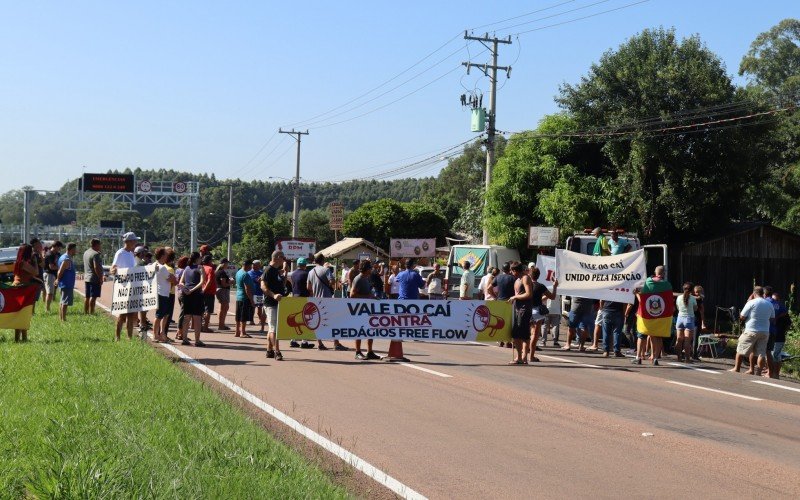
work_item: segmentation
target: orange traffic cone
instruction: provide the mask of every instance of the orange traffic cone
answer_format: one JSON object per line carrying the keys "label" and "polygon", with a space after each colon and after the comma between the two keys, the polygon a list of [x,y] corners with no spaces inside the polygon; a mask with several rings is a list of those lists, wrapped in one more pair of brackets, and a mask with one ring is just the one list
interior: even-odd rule
{"label": "orange traffic cone", "polygon": [[397,362],[409,362],[410,360],[404,356],[403,352],[402,341],[391,340],[388,355],[382,358],[384,361]]}

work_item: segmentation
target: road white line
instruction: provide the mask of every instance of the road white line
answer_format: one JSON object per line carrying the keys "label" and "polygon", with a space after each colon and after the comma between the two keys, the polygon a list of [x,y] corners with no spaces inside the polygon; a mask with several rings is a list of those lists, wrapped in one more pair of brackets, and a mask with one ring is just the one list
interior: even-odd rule
{"label": "road white line", "polygon": [[[386,487],[402,498],[420,500],[426,500],[425,496],[416,491],[352,453],[317,433],[254,395],[180,350],[168,344],[159,344],[164,348],[172,352],[189,363],[200,371],[206,374],[263,411],[336,456],[382,485]],[[109,308],[97,302],[97,305],[110,312]]]}
{"label": "road white line", "polygon": [[676,366],[706,373],[715,374],[719,374],[722,372],[708,369],[705,369],[688,365],[681,363],[673,362],[669,362],[668,365]]}
{"label": "road white line", "polygon": [[763,401],[759,398],[745,395],[722,390],[715,389],[696,385],[689,384],[670,380],[665,381],[668,383],[683,386],[713,392],[726,395],[737,397],[754,401]]}
{"label": "road white line", "polygon": [[543,358],[550,359],[567,363],[588,367],[601,369],[604,368],[603,366],[584,363],[572,360],[571,359],[552,356],[540,354],[537,354],[537,357]]}
{"label": "road white line", "polygon": [[397,363],[403,366],[425,372],[434,375],[444,378],[452,378],[452,376],[444,373],[439,372],[429,369],[412,364],[408,363]]}
{"label": "road white line", "polygon": [[791,387],[784,386],[779,384],[768,382],[767,381],[753,380],[752,382],[759,384],[770,386],[787,390],[796,392],[800,392],[800,389]]}

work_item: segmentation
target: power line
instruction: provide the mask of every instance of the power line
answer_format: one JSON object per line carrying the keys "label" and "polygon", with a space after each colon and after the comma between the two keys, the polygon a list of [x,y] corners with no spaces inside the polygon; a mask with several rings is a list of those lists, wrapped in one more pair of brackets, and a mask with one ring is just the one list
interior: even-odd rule
{"label": "power line", "polygon": [[529,16],[530,15],[556,8],[569,3],[574,3],[575,0],[568,0],[546,7],[542,8],[523,14],[515,16],[509,18],[494,22],[478,26],[471,28],[471,30],[476,30],[485,28],[491,26],[504,23],[513,20]]}
{"label": "power line", "polygon": [[640,0],[635,2],[611,9],[576,18],[540,27],[515,33],[516,36],[542,30],[567,24],[591,18],[617,11],[648,2],[649,0]]}
{"label": "power line", "polygon": [[251,164],[261,153],[273,139],[277,136],[277,132],[273,132],[273,133],[252,158],[241,167],[235,171],[231,175],[232,177],[237,174]]}
{"label": "power line", "polygon": [[460,37],[460,33],[454,36],[434,50],[429,53],[402,71],[375,87],[346,102],[327,111],[314,116],[308,119],[288,124],[285,126],[297,126],[301,124],[305,124],[311,121],[339,110],[364,97],[369,95],[400,77],[429,58]]}

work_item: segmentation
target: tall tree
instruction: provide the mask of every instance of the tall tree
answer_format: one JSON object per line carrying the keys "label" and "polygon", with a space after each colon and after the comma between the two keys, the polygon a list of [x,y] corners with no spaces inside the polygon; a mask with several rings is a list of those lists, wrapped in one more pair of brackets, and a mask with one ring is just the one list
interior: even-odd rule
{"label": "tall tree", "polygon": [[[672,126],[718,117],[713,111],[721,106],[737,103],[735,89],[721,61],[695,36],[679,40],[673,30],[654,29],[633,36],[616,50],[606,52],[579,84],[562,86],[557,102],[574,116],[581,127],[603,130],[637,122],[634,133],[619,140],[609,135],[603,149],[617,173],[617,187],[630,211],[631,217],[624,222],[640,227],[651,239],[665,241],[687,237],[711,228],[728,219],[738,209],[739,185],[748,172],[746,148],[750,145],[744,134],[732,129],[718,130],[708,129],[694,133],[649,133],[645,125],[653,120],[669,119]],[[706,113],[681,118],[683,112],[708,108]]]}
{"label": "tall tree", "polygon": [[403,203],[390,199],[382,199],[363,205],[346,216],[343,230],[345,235],[355,237],[362,237],[384,248],[388,248],[391,238],[435,238],[442,242],[450,226],[447,222],[438,212],[437,208],[427,204],[411,202]]}

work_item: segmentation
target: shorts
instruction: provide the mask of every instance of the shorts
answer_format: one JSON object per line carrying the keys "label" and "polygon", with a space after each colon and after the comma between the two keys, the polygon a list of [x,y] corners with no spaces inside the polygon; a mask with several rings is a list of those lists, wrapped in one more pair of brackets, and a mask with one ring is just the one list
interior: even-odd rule
{"label": "shorts", "polygon": [[260,310],[260,309],[264,307],[264,295],[253,294],[253,300],[255,307],[256,308]]}
{"label": "shorts", "polygon": [[595,323],[593,323],[597,326],[602,326],[604,317],[603,318],[603,314],[602,310],[598,310],[595,320]]}
{"label": "shorts", "polygon": [[277,315],[278,307],[265,307],[267,326],[267,333],[275,333],[277,326]]}
{"label": "shorts", "polygon": [[570,311],[568,315],[568,324],[569,328],[576,329],[581,328],[588,332],[593,328],[594,322],[593,314],[591,312],[582,315],[578,315],[576,311]]}
{"label": "shorts", "polygon": [[100,297],[101,293],[101,284],[97,283],[85,282],[85,298],[96,298]]}
{"label": "shorts", "polygon": [[531,322],[531,311],[526,306],[525,308],[515,309],[513,311],[513,316],[512,331],[511,333],[512,339],[525,341],[530,340],[531,336],[530,326]]}
{"label": "shorts", "polygon": [[776,334],[775,332],[770,332],[769,335],[767,346],[767,352],[772,353],[775,344]]}
{"label": "shorts", "polygon": [[203,294],[203,305],[204,313],[209,314],[214,314],[215,295],[211,295]]}
{"label": "shorts", "polygon": [[678,316],[676,324],[676,330],[689,330],[693,332],[695,329],[694,317]]}
{"label": "shorts", "polygon": [[216,297],[220,304],[227,303],[225,304],[230,303],[230,289],[228,288],[221,288],[216,291]]}
{"label": "shorts", "polygon": [[539,309],[540,308],[534,307],[531,315],[530,324],[532,325],[543,322],[547,317],[547,315],[543,314],[539,314]]}
{"label": "shorts", "polygon": [[45,273],[43,278],[45,294],[50,296],[54,295],[56,287],[55,288],[56,274]]}
{"label": "shorts", "polygon": [[781,353],[782,353],[785,342],[775,342],[774,345],[772,352],[773,358],[776,362],[781,362]]}
{"label": "shorts", "polygon": [[61,293],[60,304],[62,305],[73,306],[74,288],[61,288]]}
{"label": "shorts", "polygon": [[166,296],[158,295],[158,303],[155,315],[156,318],[164,318],[170,316],[170,297]]}
{"label": "shorts", "polygon": [[769,332],[754,332],[746,331],[739,337],[737,347],[737,354],[747,356],[752,352],[759,356],[766,356],[766,350],[769,337]]}
{"label": "shorts", "polygon": [[252,313],[252,306],[249,300],[237,300],[236,305],[235,318],[236,322],[248,322]]}
{"label": "shorts", "polygon": [[199,316],[203,314],[203,294],[200,292],[196,292],[188,295],[183,295],[184,311],[184,316]]}

